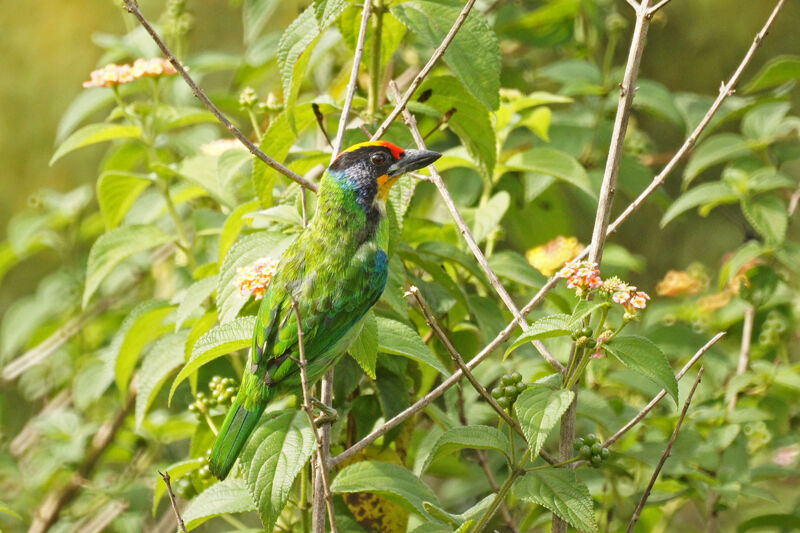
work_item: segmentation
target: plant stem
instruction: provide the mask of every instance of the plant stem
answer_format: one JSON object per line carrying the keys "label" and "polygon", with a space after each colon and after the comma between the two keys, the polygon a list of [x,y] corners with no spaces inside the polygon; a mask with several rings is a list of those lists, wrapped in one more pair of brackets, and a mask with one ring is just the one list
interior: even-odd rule
{"label": "plant stem", "polygon": [[196,259],[191,249],[191,245],[184,226],[175,206],[171,199],[167,182],[162,182],[159,188],[165,200],[167,207],[176,227],[179,237],[179,244],[181,249],[186,253],[189,264],[190,270],[194,270],[196,266]]}
{"label": "plant stem", "polygon": [[524,465],[528,460],[530,453],[530,447],[521,458],[519,462],[512,466],[509,476],[497,492],[488,509],[483,514],[471,533],[480,533],[486,527],[493,516],[504,500],[509,491],[513,485],[514,481],[521,475],[525,473]]}
{"label": "plant stem", "polygon": [[381,50],[382,28],[382,21],[385,10],[383,0],[375,0],[372,22],[372,45],[370,57],[369,72],[368,109],[369,115],[374,117],[378,114],[380,84],[382,77],[381,68]]}

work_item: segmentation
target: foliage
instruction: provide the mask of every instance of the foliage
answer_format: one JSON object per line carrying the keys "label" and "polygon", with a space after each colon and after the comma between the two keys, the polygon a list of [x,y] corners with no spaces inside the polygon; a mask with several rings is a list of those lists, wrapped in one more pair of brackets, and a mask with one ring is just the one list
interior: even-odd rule
{"label": "foliage", "polygon": [[[667,267],[645,263],[645,250],[609,243],[601,265],[569,265],[523,334],[516,331],[472,371],[507,416],[506,420],[465,380],[330,472],[339,531],[447,531],[507,528],[501,502],[518,531],[546,531],[554,513],[580,531],[624,529],[672,432],[690,377],[677,381],[676,372],[718,330],[727,337],[703,356],[704,380],[640,521],[641,530],[662,530],[690,520],[693,530],[708,522],[726,531],[796,526],[797,427],[800,380],[796,340],[800,253],[792,220],[800,169],[800,117],[793,115],[790,96],[800,75],[800,57],[784,56],[773,59],[729,98],[696,143],[674,200],[663,193],[647,203],[667,230],[678,224],[712,225],[718,212],[743,229],[740,241],[717,265],[689,265],[650,288]],[[108,531],[146,531],[172,512],[158,470],[170,471],[188,528],[309,530],[313,432],[296,398],[278,398],[267,410],[231,476],[223,483],[211,478],[205,460],[244,364],[259,302],[241,289],[242,274],[265,258],[277,259],[302,229],[304,209],[313,214],[316,199],[227,139],[227,132],[195,101],[179,76],[164,74],[85,91],[66,112],[51,164],[88,145],[104,145],[93,190],[43,191],[28,210],[14,215],[0,249],[0,277],[53,250],[62,259],[60,267],[42,278],[37,291],[11,304],[0,326],[0,362],[8,385],[0,397],[5,419],[0,439],[0,528],[24,531],[48,494],[61,494],[78,478],[82,489],[63,503],[57,529],[82,529],[110,509]],[[622,72],[614,63],[616,44],[627,40],[623,3],[554,0],[535,6],[509,2],[476,6],[437,67],[408,103],[429,146],[445,154],[436,165],[492,268],[518,304],[532,299],[547,279],[525,259],[525,252],[560,235],[590,237]],[[450,352],[417,306],[403,297],[408,285],[417,286],[457,352],[467,359],[480,352],[512,319],[431,185],[407,176],[394,187],[387,209],[391,226],[389,282],[336,373],[332,453],[340,453],[436,388],[456,370]],[[319,129],[336,132],[362,12],[351,0],[289,2],[299,15],[278,32],[270,21],[282,4],[273,0],[242,1],[244,28],[240,53],[186,52],[192,19],[183,0],[167,0],[160,29],[201,84],[225,81],[211,98],[269,155],[299,174],[310,174],[331,159]],[[352,115],[371,132],[393,108],[380,81],[416,71],[440,42],[464,6],[446,0],[376,1]],[[672,92],[655,80],[641,79],[624,148],[617,201],[631,200],[652,179],[654,156],[673,149],[660,130],[688,136],[707,110],[708,96]],[[97,37],[108,61],[146,57],[153,46],[138,27],[122,37]],[[577,408],[576,470],[544,461],[558,449],[559,421],[571,405]],[[668,396],[641,423],[607,447],[602,444],[663,389]],[[541,341],[567,369],[562,376],[540,357],[531,341]],[[409,130],[397,121],[385,138],[411,147]],[[345,133],[345,145],[367,140],[355,121]],[[737,371],[740,345],[750,346],[749,361]],[[99,450],[91,435],[105,433],[111,440]],[[619,277],[646,283],[648,296]]]}

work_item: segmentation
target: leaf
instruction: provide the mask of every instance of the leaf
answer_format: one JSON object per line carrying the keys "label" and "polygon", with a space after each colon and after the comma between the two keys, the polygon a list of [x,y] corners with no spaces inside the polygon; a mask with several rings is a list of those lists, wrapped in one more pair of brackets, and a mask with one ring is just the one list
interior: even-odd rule
{"label": "leaf", "polygon": [[132,310],[123,322],[111,343],[111,353],[115,356],[114,363],[116,382],[121,391],[126,392],[130,378],[140,355],[145,346],[166,332],[168,328],[160,327],[164,319],[174,308],[165,302],[156,300],[150,300],[139,305]]}
{"label": "leaf", "polygon": [[80,123],[100,109],[111,104],[114,100],[114,92],[109,88],[90,88],[82,91],[74,98],[62,115],[57,128],[56,137],[56,144],[60,143],[77,128]]}
{"label": "leaf", "polygon": [[74,132],[60,144],[49,163],[51,165],[68,153],[82,147],[110,140],[125,138],[137,138],[141,137],[141,131],[139,127],[135,126],[110,123],[98,123],[85,126]]}
{"label": "leaf", "polygon": [[[171,482],[173,486],[178,479],[190,473],[203,467],[206,463],[204,456],[203,458],[193,458],[177,462],[172,464],[162,471],[170,474]],[[156,483],[154,487],[153,505],[152,512],[154,516],[157,510],[161,498],[166,491],[166,485],[163,479],[160,475],[156,475]]]}
{"label": "leaf", "polygon": [[788,224],[788,215],[787,208],[783,201],[777,196],[771,194],[769,195],[762,195],[755,198],[744,198],[741,204],[743,213],[748,221],[759,234],[769,243],[776,244],[782,242],[785,237]]}
{"label": "leaf", "polygon": [[574,393],[570,390],[537,383],[524,390],[518,397],[514,406],[518,419],[531,449],[531,457],[537,457],[548,436],[559,422],[562,416],[574,399]]}
{"label": "leaf", "polygon": [[254,432],[241,454],[240,461],[248,489],[255,502],[265,530],[272,531],[277,519],[287,502],[295,479],[311,456],[315,448],[314,436],[306,414],[302,410],[289,409],[268,414]]}
{"label": "leaf", "polygon": [[[385,11],[382,16],[381,40],[380,53],[380,71],[382,72],[384,68],[396,51],[406,33],[406,27],[391,12]],[[362,15],[362,8],[351,5],[345,9],[337,22],[337,26],[345,44],[347,45],[351,52],[355,52],[358,40]],[[368,24],[364,42],[364,48],[362,56],[362,68],[365,72],[369,67],[369,62],[372,55],[372,49],[374,41],[373,32],[373,24]]]}
{"label": "leaf", "polygon": [[361,330],[349,348],[350,355],[357,361],[359,365],[371,379],[376,379],[376,368],[378,348],[378,324],[374,312],[369,311],[363,320]]}
{"label": "leaf", "polygon": [[154,225],[133,225],[116,228],[100,236],[90,250],[86,272],[86,279],[83,297],[83,305],[85,308],[91,297],[105,278],[119,263],[135,254],[166,243],[173,240]]}
{"label": "leaf", "polygon": [[529,472],[516,483],[513,490],[516,497],[530,501],[547,508],[580,531],[589,532],[596,532],[597,528],[592,499],[587,487],[584,483],[578,480],[574,471],[566,468],[550,468]]}
{"label": "leaf", "polygon": [[438,504],[438,500],[432,490],[407,469],[395,464],[373,461],[364,461],[347,466],[337,474],[330,488],[333,493],[369,492],[384,496],[407,509],[418,513],[423,516],[428,516],[423,507],[424,502],[432,502]]}
{"label": "leaf", "polygon": [[188,530],[192,530],[206,521],[223,514],[231,514],[247,512],[256,510],[245,483],[240,477],[230,477],[223,481],[212,485],[193,499],[182,513],[182,517]]}
{"label": "leaf", "polygon": [[786,115],[790,110],[792,105],[788,102],[771,102],[756,107],[748,112],[743,119],[741,125],[742,133],[748,138],[756,141],[768,143],[778,136]]}
{"label": "leaf", "polygon": [[526,127],[544,141],[551,142],[548,134],[551,122],[552,112],[549,107],[539,107],[535,109],[519,122],[519,125]]}
{"label": "leaf", "polygon": [[176,312],[175,321],[175,331],[178,331],[186,320],[190,316],[196,311],[201,308],[202,303],[210,296],[217,287],[218,276],[210,276],[197,281],[187,288]]}
{"label": "leaf", "polygon": [[125,215],[139,196],[152,182],[149,178],[136,173],[111,171],[102,173],[97,182],[97,197],[106,225],[106,229],[112,229],[119,225]]}
{"label": "leaf", "polygon": [[538,289],[547,281],[545,277],[528,262],[523,256],[516,252],[509,250],[505,250],[493,254],[488,258],[489,264],[498,276],[506,278],[517,283]]}
{"label": "leaf", "polygon": [[490,449],[498,451],[508,458],[509,448],[509,442],[506,436],[496,428],[480,425],[472,425],[474,426],[457,427],[446,431],[441,435],[432,448],[423,465],[420,473],[424,473],[431,464],[438,459],[464,448],[485,450]]}
{"label": "leaf", "polygon": [[256,200],[252,200],[237,207],[230,213],[223,226],[219,242],[219,247],[218,264],[223,264],[225,258],[230,248],[235,242],[245,225],[245,215],[258,210],[260,203]]}
{"label": "leaf", "polygon": [[251,45],[256,38],[258,37],[275,10],[280,4],[280,0],[245,0],[242,11],[243,33],[243,37],[245,45]]}
{"label": "leaf", "polygon": [[256,316],[246,316],[237,318],[227,323],[216,326],[198,340],[193,349],[191,358],[181,370],[171,386],[169,397],[169,403],[177,387],[180,383],[205,364],[219,357],[250,346],[256,322]]}
{"label": "leaf", "polygon": [[[442,57],[466,88],[488,109],[495,110],[499,107],[499,96],[501,61],[498,39],[482,14],[474,10],[469,14]],[[428,46],[435,48],[440,45],[463,9],[461,5],[449,5],[423,0],[415,0],[395,5],[390,9],[409,29],[421,37]]]}
{"label": "leaf", "polygon": [[570,318],[570,328],[574,330],[584,318],[595,312],[595,311],[604,307],[610,307],[611,303],[595,300],[581,300],[575,307]]}
{"label": "leaf", "polygon": [[651,80],[639,79],[634,100],[634,108],[640,108],[649,114],[667,121],[683,131],[684,127],[684,123],[683,118],[675,103],[672,93],[662,84]]}
{"label": "leaf", "polygon": [[746,533],[752,530],[762,531],[765,528],[773,528],[779,531],[785,531],[800,530],[800,516],[793,514],[765,514],[742,521],[737,527],[736,533]]}
{"label": "leaf", "polygon": [[146,413],[168,376],[184,362],[184,347],[189,331],[185,331],[168,335],[162,338],[151,347],[144,359],[139,375],[139,382],[135,406],[136,429],[140,429],[145,417]]}
{"label": "leaf", "polygon": [[767,62],[762,68],[747,85],[744,90],[745,94],[775,87],[791,81],[800,80],[800,56],[785,55],[776,57]]}
{"label": "leaf", "polygon": [[683,180],[683,186],[686,187],[703,171],[715,165],[747,155],[751,153],[748,142],[745,138],[740,135],[731,133],[723,133],[709,137],[696,148],[684,171]]}
{"label": "leaf", "polygon": [[388,354],[404,356],[429,366],[446,376],[449,372],[434,355],[415,330],[403,323],[389,318],[377,317],[379,351]]}
{"label": "leaf", "polygon": [[510,195],[505,191],[500,191],[495,194],[483,205],[478,207],[473,210],[474,221],[473,224],[473,236],[477,243],[480,243],[499,228],[498,227],[510,204]]}
{"label": "leaf", "polygon": [[591,183],[585,170],[575,158],[566,153],[550,148],[538,147],[514,155],[503,164],[505,170],[512,170],[528,172],[534,172],[554,177],[578,188],[595,199],[596,195],[592,189]]}
{"label": "leaf", "polygon": [[603,345],[603,349],[610,353],[632,370],[646,377],[658,386],[666,390],[678,404],[678,389],[677,382],[665,355],[657,345],[645,337],[637,336],[616,336]]}
{"label": "leaf", "polygon": [[543,317],[530,324],[529,330],[520,335],[507,350],[504,355],[504,359],[508,357],[511,353],[521,346],[531,341],[560,336],[570,335],[574,329],[571,326],[571,319],[570,315],[562,314],[558,314]]}
{"label": "leaf", "polygon": [[488,180],[492,177],[496,161],[496,137],[489,113],[485,107],[473,96],[464,87],[456,78],[449,76],[440,76],[430,78],[423,83],[418,90],[416,94],[430,93],[430,97],[425,101],[425,105],[433,108],[443,114],[454,108],[456,109],[448,122],[448,126],[460,139],[470,155],[478,165],[479,172]]}
{"label": "leaf", "polygon": [[664,227],[680,215],[689,210],[699,206],[710,205],[714,206],[726,203],[735,203],[739,198],[739,194],[728,182],[716,181],[701,184],[685,192],[675,200],[665,212],[660,222],[660,227]]}
{"label": "leaf", "polygon": [[16,512],[9,507],[1,501],[0,502],[0,513],[6,514],[15,518],[22,520],[22,517]]}
{"label": "leaf", "polygon": [[262,258],[269,257],[278,260],[288,246],[296,236],[287,236],[277,232],[259,231],[259,232],[244,236],[232,246],[225,259],[220,270],[217,288],[217,305],[220,323],[225,323],[235,318],[242,307],[250,299],[251,295],[242,295],[236,283],[239,268],[246,268]]}

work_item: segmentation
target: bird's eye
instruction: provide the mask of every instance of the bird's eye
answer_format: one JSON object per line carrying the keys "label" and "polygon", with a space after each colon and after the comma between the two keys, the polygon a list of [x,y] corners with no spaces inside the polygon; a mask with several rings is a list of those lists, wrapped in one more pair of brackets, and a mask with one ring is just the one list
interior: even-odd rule
{"label": "bird's eye", "polygon": [[384,164],[386,160],[386,156],[384,153],[378,152],[379,153],[375,153],[371,156],[371,160],[372,164],[378,166]]}

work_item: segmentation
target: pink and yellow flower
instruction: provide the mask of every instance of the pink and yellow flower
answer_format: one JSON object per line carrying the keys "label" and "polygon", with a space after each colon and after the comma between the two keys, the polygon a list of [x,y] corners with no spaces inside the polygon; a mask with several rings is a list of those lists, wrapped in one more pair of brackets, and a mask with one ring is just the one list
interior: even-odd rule
{"label": "pink and yellow flower", "polygon": [[133,65],[127,64],[120,65],[112,64],[107,65],[103,68],[92,71],[90,75],[90,80],[86,81],[82,84],[84,88],[101,87],[113,87],[134,81],[144,77],[154,77],[164,75],[171,75],[176,74],[175,68],[168,60],[160,58],[144,59],[139,58],[134,61]]}
{"label": "pink and yellow flower", "polygon": [[566,263],[572,260],[576,257],[584,250],[584,246],[578,242],[577,238],[571,237],[558,236],[556,239],[552,240],[545,244],[528,250],[526,254],[526,258],[531,265],[546,276],[550,276]]}
{"label": "pink and yellow flower", "polygon": [[255,300],[259,300],[263,298],[265,292],[270,283],[279,263],[277,259],[266,257],[258,260],[250,266],[243,268],[239,268],[234,283],[237,285],[242,296],[248,296],[252,294]]}
{"label": "pink and yellow flower", "polygon": [[603,283],[596,263],[587,261],[577,263],[573,261],[569,263],[558,272],[557,276],[563,278],[567,279],[567,288],[576,289],[578,294],[582,295],[589,290],[601,287]]}

